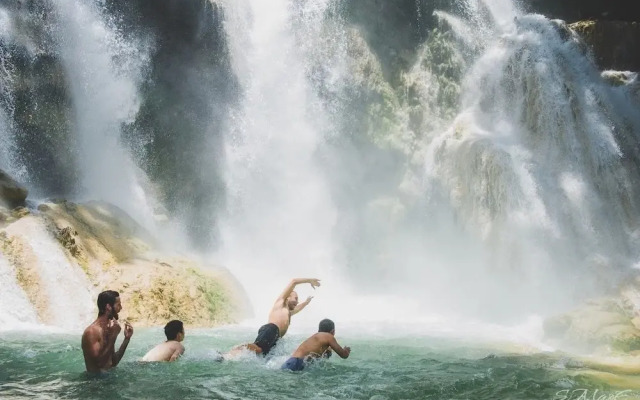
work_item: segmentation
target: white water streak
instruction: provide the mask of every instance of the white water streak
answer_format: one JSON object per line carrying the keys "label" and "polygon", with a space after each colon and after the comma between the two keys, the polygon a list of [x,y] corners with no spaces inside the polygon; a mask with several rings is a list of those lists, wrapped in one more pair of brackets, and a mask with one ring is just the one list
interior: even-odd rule
{"label": "white water streak", "polygon": [[[319,129],[315,121],[322,118],[322,110],[305,76],[304,60],[290,30],[292,15],[291,2],[282,0],[271,1],[252,0],[229,5],[230,10],[227,28],[231,42],[233,64],[244,91],[244,102],[231,123],[234,127],[227,149],[227,182],[229,194],[229,211],[222,225],[223,247],[222,254],[225,264],[237,275],[248,290],[257,313],[263,319],[280,289],[293,277],[302,276],[326,277],[330,272],[334,254],[331,235],[336,215],[326,184],[319,168],[315,153],[321,139]],[[314,5],[321,8],[325,2],[315,1]]]}
{"label": "white water streak", "polygon": [[96,5],[89,2],[73,0],[54,1],[60,19],[61,47],[62,59],[69,78],[75,114],[75,129],[79,139],[79,150],[80,168],[85,197],[110,202],[121,207],[149,227],[152,226],[152,200],[144,190],[145,175],[134,163],[120,140],[122,125],[133,121],[139,108],[139,100],[137,88],[143,67],[148,61],[147,49],[144,43],[128,43],[102,18]]}
{"label": "white water streak", "polygon": [[36,313],[29,301],[24,291],[18,284],[15,274],[15,270],[10,264],[0,249],[0,303],[2,307],[0,314],[0,330],[9,329],[15,329],[26,324],[36,324],[38,320]]}

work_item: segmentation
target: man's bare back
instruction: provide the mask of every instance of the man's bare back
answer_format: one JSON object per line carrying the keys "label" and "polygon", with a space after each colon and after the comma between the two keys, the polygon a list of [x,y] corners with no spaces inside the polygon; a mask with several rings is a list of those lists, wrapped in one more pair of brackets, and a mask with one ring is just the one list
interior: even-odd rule
{"label": "man's bare back", "polygon": [[184,340],[185,336],[184,323],[179,320],[172,320],[167,323],[164,328],[164,332],[167,340],[151,349],[142,359],[142,361],[149,362],[174,361],[184,353],[185,349],[181,342]]}
{"label": "man's bare back", "polygon": [[174,361],[180,356],[184,353],[185,348],[180,342],[173,340],[167,341],[158,345],[149,351],[142,359],[142,361],[149,362]]}
{"label": "man's bare back", "polygon": [[276,303],[270,312],[268,322],[274,324],[278,326],[279,332],[280,337],[284,336],[288,330],[290,324],[291,316],[291,311],[283,302],[280,304]]}
{"label": "man's bare back", "polygon": [[349,347],[341,347],[337,342],[335,338],[335,324],[330,319],[325,319],[320,322],[318,332],[310,337],[301,344],[287,361],[282,365],[281,369],[293,371],[299,371],[303,370],[308,362],[314,359],[322,357],[327,357],[331,354],[329,349],[335,351],[340,357],[344,359],[349,357],[351,350]]}
{"label": "man's bare back", "polygon": [[349,347],[342,348],[337,342],[333,334],[324,332],[318,332],[307,339],[296,349],[292,355],[292,357],[305,359],[307,356],[320,357],[325,354],[326,354],[329,349],[333,349],[342,358],[347,358],[351,352]]}

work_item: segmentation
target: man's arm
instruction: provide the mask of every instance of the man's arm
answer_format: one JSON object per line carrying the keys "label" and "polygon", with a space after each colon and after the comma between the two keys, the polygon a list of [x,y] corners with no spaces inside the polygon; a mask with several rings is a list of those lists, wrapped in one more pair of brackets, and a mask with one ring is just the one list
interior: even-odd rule
{"label": "man's arm", "polygon": [[185,349],[183,345],[181,344],[180,343],[177,349],[176,347],[176,349],[170,358],[170,362],[174,361],[184,353]]}
{"label": "man's arm", "polygon": [[[116,352],[114,352],[112,360],[113,362],[113,367],[117,366],[121,360],[123,356],[130,341],[130,339],[133,333],[133,327],[127,322],[125,322],[125,328],[124,339],[120,346],[119,350]],[[114,346],[115,344],[115,338],[114,340]]]}
{"label": "man's arm", "polygon": [[305,308],[310,302],[313,298],[313,296],[309,296],[305,301],[299,304],[291,311],[291,315],[295,315],[296,314]]}
{"label": "man's arm", "polygon": [[291,293],[297,285],[304,283],[308,283],[314,288],[320,286],[320,280],[313,278],[296,278],[291,281],[285,288],[284,290],[278,298],[277,301],[282,301],[288,298]]}
{"label": "man's arm", "polygon": [[332,334],[329,340],[329,345],[341,358],[345,359],[349,357],[351,351],[350,347],[341,347],[337,342],[335,338]]}

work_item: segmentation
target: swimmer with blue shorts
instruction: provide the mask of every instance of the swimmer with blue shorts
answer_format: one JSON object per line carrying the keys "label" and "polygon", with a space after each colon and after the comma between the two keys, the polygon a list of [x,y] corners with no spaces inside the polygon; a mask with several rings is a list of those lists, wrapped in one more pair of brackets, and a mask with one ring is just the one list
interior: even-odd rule
{"label": "swimmer with blue shorts", "polygon": [[341,347],[337,342],[335,338],[335,324],[330,319],[325,319],[320,322],[318,332],[303,342],[286,362],[280,368],[284,370],[299,371],[303,370],[306,364],[319,358],[328,358],[331,354],[331,349],[337,353],[341,358],[345,359],[349,357],[351,350],[349,347]]}

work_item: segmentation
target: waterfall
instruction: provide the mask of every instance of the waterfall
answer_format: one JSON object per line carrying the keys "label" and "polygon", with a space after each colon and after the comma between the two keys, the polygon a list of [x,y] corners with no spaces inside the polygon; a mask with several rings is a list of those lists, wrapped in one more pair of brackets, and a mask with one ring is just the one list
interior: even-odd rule
{"label": "waterfall", "polygon": [[101,14],[97,4],[71,0],[53,2],[58,19],[62,62],[68,74],[74,109],[74,126],[78,140],[79,164],[83,197],[108,201],[121,207],[149,226],[152,222],[152,200],[144,190],[145,176],[132,160],[131,155],[121,142],[123,124],[133,122],[140,103],[137,91],[142,69],[148,61],[148,50],[145,42],[128,43]]}
{"label": "waterfall", "polygon": [[[640,114],[626,87],[606,84],[579,39],[561,22],[522,12],[512,0],[462,0],[454,2],[426,2],[352,2],[344,0],[225,0],[191,4],[179,18],[170,18],[177,4],[169,0],[157,9],[142,1],[123,8],[116,2],[65,0],[42,2],[50,5],[42,29],[28,39],[9,8],[0,6],[0,145],[0,166],[30,185],[49,165],[54,175],[67,164],[28,151],[39,146],[14,116],[14,79],[25,79],[8,43],[18,41],[32,60],[45,53],[63,66],[58,80],[69,104],[66,138],[55,152],[73,148],[67,155],[79,178],[71,193],[82,199],[98,199],[114,203],[148,226],[153,226],[154,189],[160,189],[169,219],[182,216],[191,243],[231,270],[247,289],[257,316],[262,318],[281,289],[292,277],[315,276],[323,279],[323,303],[315,309],[346,316],[358,314],[362,320],[439,320],[444,315],[520,321],[531,314],[556,312],[575,305],[578,301],[614,291],[640,261],[638,141]],[[46,198],[62,179],[39,191]],[[36,101],[30,110],[37,116],[43,106]]]}
{"label": "waterfall", "polygon": [[640,126],[640,115],[633,108],[623,89],[607,85],[570,32],[562,25],[538,15],[521,16],[514,13],[489,40],[463,79],[460,111],[447,131],[435,136],[429,145],[427,171],[430,182],[446,191],[448,199],[465,225],[479,234],[491,254],[487,273],[502,277],[512,275],[513,294],[518,293],[516,303],[535,304],[539,309],[549,310],[567,306],[577,299],[592,296],[614,287],[624,278],[638,258],[638,189],[637,152],[634,146]]}
{"label": "waterfall", "polygon": [[[638,203],[635,143],[639,119],[623,89],[607,86],[575,37],[560,23],[535,15],[525,15],[510,1],[467,1],[452,9],[436,11],[437,29],[421,48],[412,67],[400,75],[400,88],[377,53],[387,50],[350,25],[334,2],[319,1],[263,3],[249,1],[227,4],[227,24],[234,69],[242,84],[243,104],[235,113],[227,142],[226,182],[229,190],[229,208],[222,225],[224,261],[259,298],[253,303],[268,306],[276,292],[265,294],[264,286],[279,286],[293,276],[320,274],[350,280],[352,293],[390,295],[402,304],[415,303],[420,312],[457,313],[492,318],[562,310],[582,299],[612,290],[638,260],[636,211]],[[412,121],[416,112],[424,115],[419,123]],[[350,120],[364,116],[365,123]]]}
{"label": "waterfall", "polygon": [[[0,45],[0,106],[0,142],[0,168],[8,172],[13,176],[19,179],[25,177],[24,171],[19,166],[14,156],[16,152],[13,137],[14,134],[11,120],[14,107],[12,98],[9,87],[10,87],[13,79],[13,73],[10,61],[10,56],[4,45]],[[11,19],[9,13],[4,8],[0,8],[0,42],[10,41],[13,29]]]}
{"label": "waterfall", "polygon": [[[336,222],[336,212],[316,153],[322,140],[320,125],[323,120],[323,110],[305,75],[305,60],[294,40],[291,23],[294,4],[286,0],[268,1],[230,2],[227,30],[231,43],[232,61],[243,91],[243,102],[233,115],[226,146],[226,182],[228,193],[228,210],[221,224],[223,247],[222,253],[223,261],[240,279],[254,297],[253,302],[259,315],[265,315],[279,291],[292,277],[326,275],[333,267],[334,246],[332,240],[332,230]],[[320,7],[325,2],[310,2]]]}

